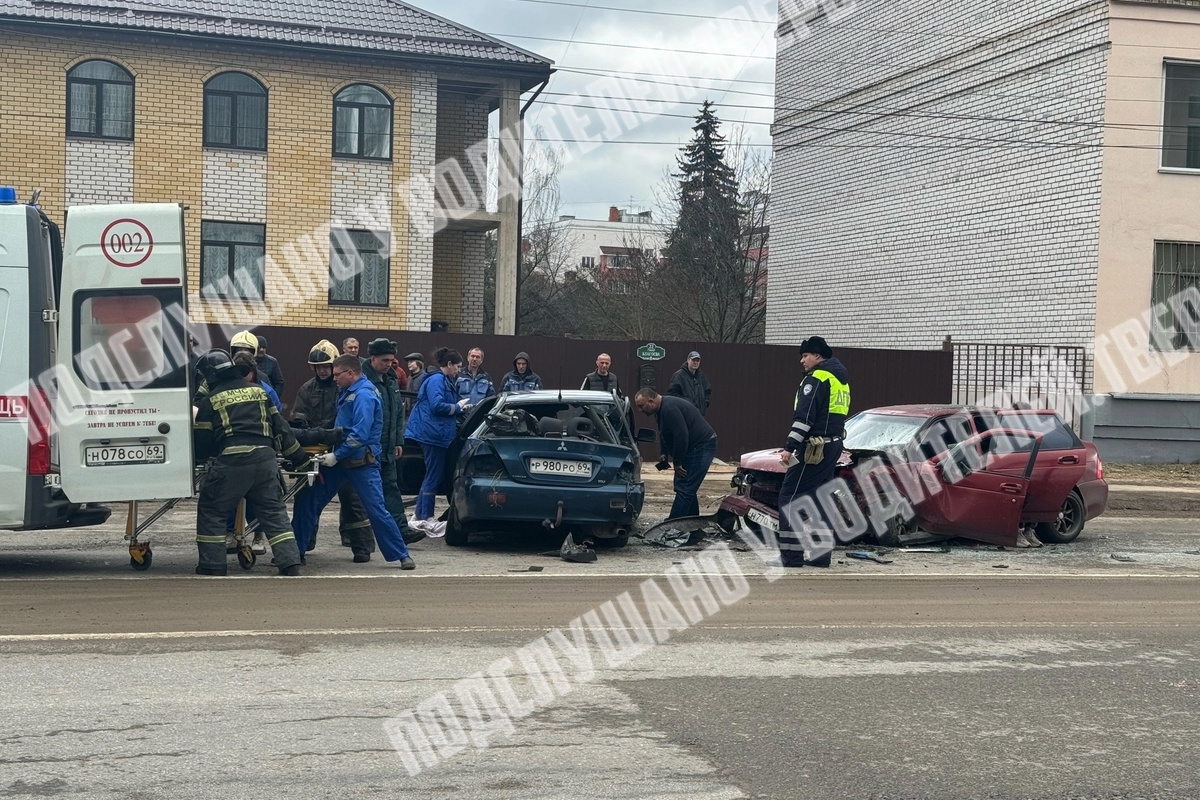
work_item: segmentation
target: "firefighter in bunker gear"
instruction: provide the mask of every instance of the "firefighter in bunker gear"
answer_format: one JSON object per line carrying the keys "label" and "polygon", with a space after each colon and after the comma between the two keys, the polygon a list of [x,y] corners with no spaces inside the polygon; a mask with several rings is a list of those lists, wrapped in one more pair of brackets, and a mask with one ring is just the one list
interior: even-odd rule
{"label": "firefighter in bunker gear", "polygon": [[210,391],[198,401],[193,430],[196,459],[213,458],[199,495],[197,509],[198,575],[226,575],[226,520],[242,498],[254,505],[261,529],[265,532],[273,554],[273,563],[283,575],[299,575],[300,554],[288,520],[276,457],[276,449],[297,468],[310,460],[263,389],[246,381],[226,351],[212,349],[201,358],[198,366]]}
{"label": "firefighter in bunker gear", "polygon": [[850,389],[848,372],[822,337],[814,336],[800,343],[801,364],[806,374],[797,390],[792,427],[780,455],[783,463],[788,465],[779,494],[779,545],[782,565],[786,567],[829,566],[834,542],[830,527],[819,520],[798,520],[798,499],[833,479],[837,461],[842,452],[843,427],[850,408]]}

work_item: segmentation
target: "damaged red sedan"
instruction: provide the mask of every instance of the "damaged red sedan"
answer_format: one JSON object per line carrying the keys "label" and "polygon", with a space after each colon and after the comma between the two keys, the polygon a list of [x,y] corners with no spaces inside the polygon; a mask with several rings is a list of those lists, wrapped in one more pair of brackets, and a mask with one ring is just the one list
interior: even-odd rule
{"label": "damaged red sedan", "polygon": [[[1108,495],[1102,463],[1094,445],[1080,439],[1053,411],[936,405],[880,407],[847,419],[843,455],[837,470],[865,514],[868,507],[855,469],[873,460],[888,472],[912,506],[913,514],[888,520],[885,530],[867,534],[883,545],[957,537],[1008,546],[1015,546],[1021,526],[1034,525],[1038,538],[1047,543],[1068,543],[1079,537],[1087,521],[1105,512]],[[718,519],[728,531],[742,523],[754,531],[778,530],[778,497],[784,471],[776,449],[744,454],[732,483],[737,492],[722,499]]]}

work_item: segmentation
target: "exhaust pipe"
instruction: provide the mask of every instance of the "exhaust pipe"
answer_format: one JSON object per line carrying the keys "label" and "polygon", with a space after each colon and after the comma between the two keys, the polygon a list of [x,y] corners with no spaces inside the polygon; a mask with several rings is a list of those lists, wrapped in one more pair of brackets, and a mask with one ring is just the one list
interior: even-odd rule
{"label": "exhaust pipe", "polygon": [[557,504],[557,512],[555,521],[553,523],[548,519],[543,520],[542,524],[545,529],[550,530],[554,530],[561,526],[563,517],[564,503],[561,499]]}

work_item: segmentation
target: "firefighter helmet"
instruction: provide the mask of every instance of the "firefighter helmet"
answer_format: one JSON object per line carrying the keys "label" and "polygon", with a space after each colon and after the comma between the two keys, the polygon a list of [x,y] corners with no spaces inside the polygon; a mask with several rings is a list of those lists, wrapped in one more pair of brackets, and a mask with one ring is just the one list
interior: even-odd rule
{"label": "firefighter helmet", "polygon": [[221,381],[226,380],[238,374],[235,366],[228,352],[220,349],[212,349],[199,358],[197,368],[210,386]]}
{"label": "firefighter helmet", "polygon": [[258,347],[258,338],[247,330],[239,332],[233,336],[230,342],[230,351],[239,348],[248,349],[253,353],[257,353]]}
{"label": "firefighter helmet", "polygon": [[339,351],[332,343],[327,340],[323,339],[315,345],[309,354],[308,360],[308,364],[313,366],[326,365],[331,365],[333,360],[339,356]]}

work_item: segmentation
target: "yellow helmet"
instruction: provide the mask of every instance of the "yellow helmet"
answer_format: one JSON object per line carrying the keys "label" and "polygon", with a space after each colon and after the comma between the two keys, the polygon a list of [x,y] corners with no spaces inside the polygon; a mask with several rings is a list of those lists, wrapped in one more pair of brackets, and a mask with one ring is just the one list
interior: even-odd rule
{"label": "yellow helmet", "polygon": [[322,365],[330,365],[339,355],[339,351],[330,341],[323,339],[314,346],[309,355],[308,359],[308,363],[313,366]]}
{"label": "yellow helmet", "polygon": [[230,342],[230,350],[237,348],[241,348],[248,349],[257,354],[258,346],[258,338],[247,330],[239,332],[233,336]]}

